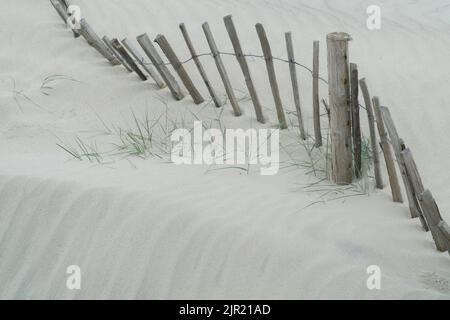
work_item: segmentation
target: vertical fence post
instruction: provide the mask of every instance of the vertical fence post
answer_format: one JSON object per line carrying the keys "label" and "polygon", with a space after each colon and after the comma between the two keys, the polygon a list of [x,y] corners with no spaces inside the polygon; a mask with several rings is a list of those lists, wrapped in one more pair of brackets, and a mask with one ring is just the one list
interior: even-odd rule
{"label": "vertical fence post", "polygon": [[192,58],[193,59],[198,70],[204,82],[213,101],[216,107],[221,107],[221,105],[220,101],[217,96],[214,89],[211,84],[208,78],[205,70],[200,60],[194,47],[188,32],[186,28],[184,23],[180,23],[179,27],[181,31]]}
{"label": "vertical fence post", "polygon": [[145,61],[143,56],[141,56],[137,50],[131,42],[131,41],[126,38],[124,38],[121,42],[128,50],[131,54],[138,62],[142,67],[153,79],[160,89],[165,87],[165,85],[163,81],[152,66],[147,62]]}
{"label": "vertical fence post", "polygon": [[379,158],[378,147],[376,136],[374,115],[371,98],[368,89],[367,84],[365,78],[362,78],[359,83],[360,83],[361,90],[364,98],[368,119],[372,151],[373,160],[374,166],[374,170],[376,185],[377,189],[383,189],[383,182],[382,178]]}
{"label": "vertical fence post", "polygon": [[264,57],[266,62],[266,66],[269,78],[271,88],[275,104],[280,127],[282,129],[286,129],[287,125],[285,115],[283,108],[280,94],[274,67],[273,58],[270,46],[267,37],[265,30],[262,24],[258,23],[255,26],[261,45]]}
{"label": "vertical fence post", "polygon": [[319,89],[319,41],[313,41],[313,70],[312,74],[313,84],[313,97],[312,95],[313,109],[314,130],[315,138],[315,144],[317,147],[322,146],[322,140],[320,120]]}
{"label": "vertical fence post", "polygon": [[163,52],[166,56],[178,75],[191,96],[195,104],[199,104],[205,101],[202,96],[197,89],[189,76],[183,65],[176,54],[164,35],[160,34],[156,37],[155,41],[160,47]]}
{"label": "vertical fence post", "polygon": [[332,176],[332,180],[338,184],[351,184],[353,175],[351,145],[350,100],[349,75],[348,48],[348,42],[351,38],[347,33],[332,33],[327,35],[329,97],[330,117],[331,154]]}
{"label": "vertical fence post", "polygon": [[179,85],[176,80],[165,65],[153,44],[146,33],[138,36],[137,39],[138,42],[141,46],[144,51],[152,62],[166,83],[173,96],[176,100],[180,100],[184,98],[184,94],[183,94]]}
{"label": "vertical fence post", "polygon": [[261,123],[265,123],[261,105],[255,88],[252,79],[248,65],[240,44],[236,29],[233,22],[231,14],[224,17],[224,22],[231,41],[238,61],[242,70],[248,90],[250,94],[255,110],[257,121]]}
{"label": "vertical fence post", "polygon": [[304,140],[306,139],[306,135],[302,113],[301,108],[301,104],[299,92],[298,81],[297,77],[295,59],[291,32],[285,32],[285,38],[288,57],[290,74],[292,85],[295,106],[299,125],[300,135],[301,139]]}
{"label": "vertical fence post", "polygon": [[361,154],[362,148],[360,122],[359,110],[360,110],[358,97],[359,93],[358,76],[358,71],[357,64],[353,63],[350,63],[350,76],[351,98],[351,112],[352,134],[353,149],[354,159],[354,165],[355,175],[357,178],[361,178],[362,159]]}
{"label": "vertical fence post", "polygon": [[235,116],[240,116],[242,113],[239,106],[232,87],[229,78],[218,50],[213,36],[208,23],[206,22],[201,25],[203,30],[211,51],[213,57],[224,86]]}
{"label": "vertical fence post", "polygon": [[380,145],[383,152],[389,179],[393,201],[401,203],[403,202],[401,191],[398,179],[394,161],[391,148],[390,147],[387,134],[383,120],[381,114],[379,98],[376,96],[372,98],[376,120],[377,126],[380,138]]}

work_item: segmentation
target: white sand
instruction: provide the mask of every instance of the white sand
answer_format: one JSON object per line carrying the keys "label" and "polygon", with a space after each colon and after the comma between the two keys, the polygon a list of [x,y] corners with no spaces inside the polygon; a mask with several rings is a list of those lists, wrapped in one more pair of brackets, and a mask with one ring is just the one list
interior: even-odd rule
{"label": "white sand", "polygon": [[[144,83],[119,67],[113,68],[81,38],[75,41],[47,0],[2,0],[0,4],[0,107],[0,298],[286,298],[450,298],[450,256],[436,251],[430,234],[422,231],[418,220],[410,220],[407,206],[392,203],[389,188],[367,196],[353,197],[308,206],[321,194],[303,192],[301,186],[309,181],[303,170],[281,170],[278,175],[262,177],[255,169],[249,175],[231,170],[206,172],[205,166],[178,166],[153,159],[143,160],[132,158],[103,165],[74,161],[56,145],[58,138],[71,143],[76,134],[84,138],[93,137],[101,127],[97,114],[107,123],[122,124],[130,120],[131,108],[139,115],[146,109],[154,116],[164,108],[157,99],[167,101],[171,116],[200,110],[189,97],[175,103],[167,89],[159,90],[149,81]],[[358,63],[361,77],[366,77],[373,95],[379,95],[383,104],[389,106],[400,133],[413,152],[426,187],[431,189],[446,220],[450,221],[450,185],[448,123],[450,116],[448,86],[450,75],[449,0],[380,1],[383,19],[381,31],[369,31],[365,25],[365,9],[372,1],[228,0],[164,0],[78,0],[83,15],[101,36],[133,38],[146,31],[152,38],[163,32],[183,60],[189,56],[177,24],[185,22],[199,53],[209,52],[200,24],[208,20],[221,51],[233,51],[221,18],[232,13],[246,53],[261,54],[260,45],[254,27],[256,21],[264,24],[275,56],[285,57],[284,31],[292,31],[297,59],[311,66],[312,40],[321,39],[321,74],[326,76],[325,34],[334,31],[346,31],[352,35],[350,59]],[[263,60],[249,62],[262,103],[274,111]],[[303,104],[309,130],[312,126],[310,74],[299,68]],[[245,116],[235,119],[227,105],[223,117],[230,126],[247,127],[255,122],[251,102],[244,102]],[[292,109],[292,96],[287,65],[276,63],[283,101]],[[66,267],[73,264],[80,265],[82,272],[82,290],[69,291],[66,287]],[[245,91],[243,77],[234,58],[225,56],[224,60],[235,88]],[[368,290],[366,268],[374,264],[380,266],[382,273],[381,290]],[[59,81],[44,95],[40,87],[44,77],[55,74],[68,75],[81,82]],[[224,91],[212,59],[207,57],[202,60],[215,87],[223,95]],[[192,62],[185,65],[197,84],[202,83]],[[214,107],[208,106],[199,114],[205,119],[215,115]],[[12,93],[19,90],[41,107]],[[204,96],[208,97],[206,87],[198,85]],[[274,112],[269,115],[272,125],[276,120]],[[326,87],[321,84],[321,95],[326,96]]]}

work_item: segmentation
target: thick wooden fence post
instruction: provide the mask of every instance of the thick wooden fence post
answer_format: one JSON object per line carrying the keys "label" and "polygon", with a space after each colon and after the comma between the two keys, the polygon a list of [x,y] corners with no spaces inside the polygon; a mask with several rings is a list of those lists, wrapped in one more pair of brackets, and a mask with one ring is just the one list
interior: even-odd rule
{"label": "thick wooden fence post", "polygon": [[235,116],[240,116],[242,113],[239,106],[229,79],[229,78],[218,50],[213,36],[208,23],[206,22],[201,25],[208,43],[217,68],[221,78],[229,100],[233,110]]}
{"label": "thick wooden fence post", "polygon": [[443,220],[438,223],[438,227],[447,248],[448,253],[450,254],[450,228],[448,224],[444,221]]}
{"label": "thick wooden fence post", "polygon": [[137,40],[146,54],[152,62],[155,67],[158,71],[176,100],[180,100],[184,98],[184,94],[183,94],[179,85],[176,80],[165,65],[163,61],[158,53],[156,49],[153,45],[147,34],[142,34],[137,37]]}
{"label": "thick wooden fence post", "polygon": [[197,54],[190,37],[188,32],[183,22],[179,26],[179,27],[181,31],[192,58],[204,82],[213,101],[216,107],[220,107],[222,106],[219,99],[216,94],[214,89],[211,84],[208,78],[205,70]]}
{"label": "thick wooden fence post", "polygon": [[401,155],[402,148],[401,145],[401,141],[389,110],[387,107],[381,106],[380,107],[383,121],[389,134],[390,139],[401,175],[404,184],[411,216],[413,218],[418,218],[421,214],[421,210],[417,201],[413,194],[412,187],[406,172],[406,168]]}
{"label": "thick wooden fence post", "polygon": [[147,78],[146,76],[135,62],[128,52],[121,44],[118,40],[119,39],[113,38],[115,39],[112,39],[111,45],[119,52],[127,63],[132,69],[140,78],[142,80],[146,82]]}
{"label": "thick wooden fence post", "polygon": [[160,34],[156,37],[155,41],[160,47],[163,52],[166,56],[176,72],[179,76],[192,98],[195,104],[199,104],[204,102],[204,99],[195,86],[187,72],[171,46],[168,42],[165,36]]}
{"label": "thick wooden fence post", "polygon": [[85,19],[80,19],[80,33],[92,47],[93,47],[109,61],[113,66],[121,64],[121,63],[116,57],[112,51],[106,46],[100,38],[94,31]]}
{"label": "thick wooden fence post", "polygon": [[301,140],[306,140],[306,135],[302,113],[301,108],[301,103],[300,99],[298,81],[297,77],[295,59],[291,32],[285,32],[285,38],[288,57],[290,74],[292,85],[294,100],[299,126]]}
{"label": "thick wooden fence post", "polygon": [[320,115],[319,92],[319,41],[314,41],[313,44],[313,73],[312,71],[313,87],[312,85],[313,90],[312,94],[313,110],[314,129],[315,137],[315,144],[317,147],[322,146],[322,139],[320,119]]}
{"label": "thick wooden fence post", "polygon": [[358,95],[359,95],[358,72],[357,64],[353,63],[350,63],[350,72],[351,106],[352,139],[353,145],[354,165],[355,175],[357,178],[361,178],[362,158],[361,152],[362,148],[360,121],[359,111],[360,109]]}
{"label": "thick wooden fence post", "polygon": [[399,183],[396,170],[391,148],[388,141],[388,137],[383,120],[381,114],[379,98],[376,96],[372,98],[376,120],[377,126],[380,138],[380,145],[383,152],[389,179],[393,201],[396,202],[402,203],[403,200]]}
{"label": "thick wooden fence post", "polygon": [[165,87],[165,83],[164,82],[152,66],[146,61],[145,61],[143,55],[142,57],[129,39],[125,38],[122,41],[122,43],[128,50],[131,54],[138,62],[142,67],[153,79],[160,89]]}
{"label": "thick wooden fence post", "polygon": [[352,165],[351,138],[350,99],[348,49],[348,42],[351,38],[347,33],[332,33],[327,35],[328,71],[329,95],[330,118],[331,156],[332,173],[331,177],[334,182],[338,184],[348,184],[352,183],[353,171]]}
{"label": "thick wooden fence post", "polygon": [[365,78],[363,78],[359,81],[364,100],[367,113],[370,135],[374,168],[376,187],[379,189],[383,189],[383,183],[380,165],[377,140],[376,137],[375,124],[375,120],[374,115],[371,98],[368,89]]}
{"label": "thick wooden fence post", "polygon": [[274,67],[273,58],[269,42],[268,41],[266,33],[262,24],[258,23],[255,26],[261,45],[266,64],[270,84],[276,108],[279,125],[281,129],[286,129],[287,125],[285,115],[283,108],[280,94]]}
{"label": "thick wooden fence post", "polygon": [[104,36],[102,39],[105,44],[111,51],[125,68],[128,72],[132,72],[133,71],[132,69],[125,60],[119,52],[112,46],[111,41],[107,36]]}
{"label": "thick wooden fence post", "polygon": [[243,52],[241,46],[231,15],[229,15],[224,17],[224,22],[235,52],[238,61],[242,70],[248,90],[252,100],[255,110],[257,121],[261,123],[265,123],[261,105],[255,88],[253,82],[247,62]]}

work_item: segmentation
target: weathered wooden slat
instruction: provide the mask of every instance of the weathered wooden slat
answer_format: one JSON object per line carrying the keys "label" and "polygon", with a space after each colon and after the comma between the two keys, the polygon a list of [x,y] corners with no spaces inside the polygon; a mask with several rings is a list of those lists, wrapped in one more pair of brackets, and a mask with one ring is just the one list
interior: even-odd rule
{"label": "weathered wooden slat", "polygon": [[164,35],[160,34],[156,37],[155,41],[160,47],[163,52],[166,56],[176,72],[179,76],[192,98],[195,104],[199,104],[204,102],[204,99],[200,93],[195,86],[183,65],[176,54]]}
{"label": "weathered wooden slat", "polygon": [[389,134],[391,144],[393,148],[397,161],[398,166],[400,171],[408,201],[408,203],[412,219],[421,216],[421,210],[417,200],[414,196],[412,191],[412,187],[406,172],[406,168],[401,155],[402,148],[401,147],[401,141],[389,110],[388,107],[380,106],[381,113],[383,121]]}
{"label": "weathered wooden slat", "polygon": [[147,34],[142,34],[137,37],[137,40],[146,54],[152,62],[155,67],[158,71],[176,100],[180,100],[184,98],[184,94],[183,94],[179,85],[176,80],[165,65],[163,61],[158,53],[156,49],[153,45]]}
{"label": "weathered wooden slat", "polygon": [[359,82],[365,103],[368,119],[372,152],[374,168],[376,187],[379,189],[383,189],[383,183],[381,171],[377,141],[375,127],[375,121],[372,103],[367,84],[365,78],[361,78]]}
{"label": "weathered wooden slat", "polygon": [[350,80],[351,102],[351,113],[352,133],[353,151],[354,165],[355,175],[357,178],[361,178],[362,158],[361,154],[362,148],[360,121],[359,109],[360,110],[358,95],[359,97],[358,70],[357,64],[353,63],[350,63]]}
{"label": "weathered wooden slat", "polygon": [[319,92],[319,41],[313,41],[313,68],[312,77],[313,83],[312,87],[313,89],[312,93],[313,111],[314,128],[315,140],[315,144],[317,147],[322,146],[322,139],[320,119],[320,115]]}
{"label": "weathered wooden slat", "polygon": [[433,238],[436,245],[437,250],[442,252],[448,250],[450,247],[447,245],[450,244],[447,239],[445,234],[445,230],[440,230],[439,223],[443,221],[437,205],[434,198],[429,190],[424,190],[420,195],[420,203],[427,220],[428,226],[431,232]]}
{"label": "weathered wooden slat", "polygon": [[142,55],[140,55],[138,51],[132,43],[131,41],[126,38],[122,39],[122,43],[128,50],[131,54],[138,62],[141,66],[152,78],[158,86],[159,88],[163,88],[165,87],[165,83],[164,82],[158,74],[156,70],[151,66],[149,62],[146,61]]}
{"label": "weathered wooden slat", "polygon": [[146,81],[147,77],[139,67],[134,61],[130,54],[128,52],[122,45],[119,41],[119,40],[115,38],[113,39],[112,40],[111,45],[119,52],[127,63],[132,69],[140,78],[142,81]]}
{"label": "weathered wooden slat", "polygon": [[331,177],[334,182],[338,184],[351,184],[353,176],[351,142],[350,95],[350,87],[348,53],[348,42],[351,38],[347,33],[332,33],[327,35],[328,78],[329,88],[330,126],[331,148],[331,163],[332,173]]}
{"label": "weathered wooden slat", "polygon": [[192,58],[204,82],[213,101],[216,107],[221,107],[222,105],[211,84],[209,80],[205,70],[200,60],[194,47],[188,32],[183,22],[179,26],[181,31]]}
{"label": "weathered wooden slat", "polygon": [[[64,22],[65,25],[69,24],[67,23],[69,18],[67,11],[67,7],[65,7],[64,3],[57,0],[50,0],[51,3],[53,7],[54,7],[58,14]],[[80,35],[80,33],[76,30],[71,28],[75,38],[79,37]]]}
{"label": "weathered wooden slat", "polygon": [[446,245],[448,253],[450,254],[450,228],[448,224],[444,221],[443,220],[439,222],[438,227],[441,233]]}
{"label": "weathered wooden slat", "polygon": [[111,41],[107,36],[104,36],[102,39],[105,44],[113,53],[120,62],[125,68],[128,72],[132,72],[133,71],[132,69],[127,63],[120,53],[112,46]]}
{"label": "weathered wooden slat", "polygon": [[[403,141],[400,139],[401,146],[402,150],[400,155],[402,159],[402,161],[405,165],[406,173],[411,186],[412,196],[418,201],[420,206],[421,196],[424,191],[423,184],[415,162],[412,156],[412,154],[409,148],[404,147]],[[419,218],[421,222],[422,226],[425,231],[429,231],[428,222],[427,224],[428,219],[427,214],[423,209],[419,211]]]}
{"label": "weathered wooden slat", "polygon": [[306,140],[306,132],[304,126],[304,122],[302,114],[301,105],[297,75],[296,68],[294,51],[291,32],[285,32],[285,38],[288,57],[289,63],[289,68],[292,86],[294,101],[295,106],[299,125],[300,135],[301,139]]}
{"label": "weathered wooden slat", "polygon": [[231,14],[224,17],[224,21],[228,34],[233,46],[235,54],[244,75],[245,81],[247,87],[253,103],[256,115],[257,121],[261,123],[265,123],[261,105],[255,88],[253,82],[250,71],[239,40],[236,29],[233,22]]}
{"label": "weathered wooden slat", "polygon": [[116,57],[112,51],[108,48],[100,38],[94,31],[85,19],[80,19],[80,33],[86,40],[86,41],[108,60],[113,66],[121,64],[121,63]]}
{"label": "weathered wooden slat", "polygon": [[219,73],[221,78],[229,100],[233,110],[235,116],[240,116],[242,113],[236,98],[223,62],[221,58],[218,50],[213,36],[208,23],[206,22],[201,25],[208,43]]}
{"label": "weathered wooden slat", "polygon": [[280,94],[273,61],[273,58],[269,42],[264,28],[261,23],[257,23],[255,26],[261,45],[266,64],[270,84],[276,108],[279,125],[281,129],[286,129],[287,125],[285,115],[283,108]]}
{"label": "weathered wooden slat", "polygon": [[380,138],[380,145],[383,152],[389,179],[393,201],[396,202],[402,203],[403,200],[399,183],[396,170],[392,152],[388,140],[388,136],[381,113],[379,99],[376,95],[372,100],[376,119],[377,126]]}

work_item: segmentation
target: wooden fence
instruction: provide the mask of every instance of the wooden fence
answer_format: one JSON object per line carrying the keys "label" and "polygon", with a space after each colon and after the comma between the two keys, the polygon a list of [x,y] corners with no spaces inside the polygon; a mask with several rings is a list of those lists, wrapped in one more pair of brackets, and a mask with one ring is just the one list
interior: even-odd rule
{"label": "wooden fence", "polygon": [[[233,47],[235,56],[239,64],[255,110],[257,122],[266,123],[262,109],[246,58],[249,56],[263,58],[265,61],[280,129],[288,128],[275,72],[274,59],[288,63],[301,139],[306,139],[296,67],[300,66],[310,71],[312,76],[313,113],[315,146],[320,147],[322,143],[320,123],[319,96],[319,79],[328,84],[329,102],[322,100],[328,114],[330,125],[331,149],[331,180],[337,184],[349,184],[361,175],[361,140],[359,87],[362,93],[368,118],[370,140],[372,151],[376,188],[384,189],[378,146],[380,146],[386,164],[393,201],[402,203],[403,199],[396,168],[396,163],[402,179],[412,219],[418,217],[424,231],[430,231],[438,251],[450,251],[450,227],[442,218],[432,194],[423,184],[411,151],[400,137],[388,108],[380,105],[379,97],[371,97],[366,79],[359,79],[357,65],[348,61],[348,43],[352,38],[347,34],[338,32],[327,34],[327,51],[328,81],[319,76],[319,41],[314,41],[312,68],[307,67],[295,61],[291,32],[286,32],[285,37],[288,60],[273,57],[263,25],[258,22],[255,26],[257,35],[261,44],[263,55],[259,56],[244,54],[232,16],[228,15],[223,20]],[[212,56],[214,60],[235,116],[240,116],[242,112],[231,85],[231,82],[209,26],[205,21],[202,27],[212,53],[197,55],[186,27],[183,23],[179,26],[192,58],[182,63],[164,35],[158,35],[155,41],[170,63],[165,63],[147,34],[138,35],[136,39],[151,62],[142,57],[130,40],[126,38],[121,41],[105,36],[101,39],[83,18],[79,30],[71,29],[75,37],[81,36],[114,66],[122,64],[128,72],[134,72],[145,82],[150,76],[160,89],[167,86],[175,100],[182,100],[185,96],[180,85],[167,66],[171,65],[196,105],[205,101],[183,65],[189,61],[193,60],[216,107],[223,107],[216,93],[199,58],[202,55]],[[66,1],[58,0],[49,0],[66,25],[71,18]]]}

